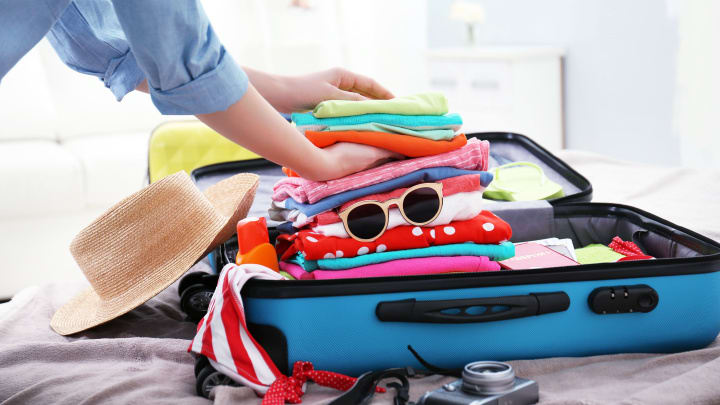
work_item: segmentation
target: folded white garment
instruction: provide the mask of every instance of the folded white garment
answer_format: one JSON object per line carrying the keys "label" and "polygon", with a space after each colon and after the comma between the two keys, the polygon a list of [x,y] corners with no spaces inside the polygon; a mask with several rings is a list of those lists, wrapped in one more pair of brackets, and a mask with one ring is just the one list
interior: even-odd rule
{"label": "folded white garment", "polygon": [[[459,193],[444,197],[441,211],[437,218],[424,226],[429,227],[447,224],[454,221],[460,221],[472,219],[478,215],[482,210],[482,197],[483,191],[476,191]],[[338,222],[330,224],[312,226],[312,231],[327,236],[346,238],[350,237],[346,231],[342,222]],[[389,216],[387,229],[391,229],[398,226],[409,225],[402,216],[398,208],[394,207],[389,209]]]}
{"label": "folded white garment", "polygon": [[291,209],[285,208],[284,201],[278,202],[272,200],[271,206],[268,210],[268,215],[271,220],[282,222],[292,221],[294,227],[299,228],[312,222],[315,217],[308,217],[299,210],[297,209]]}

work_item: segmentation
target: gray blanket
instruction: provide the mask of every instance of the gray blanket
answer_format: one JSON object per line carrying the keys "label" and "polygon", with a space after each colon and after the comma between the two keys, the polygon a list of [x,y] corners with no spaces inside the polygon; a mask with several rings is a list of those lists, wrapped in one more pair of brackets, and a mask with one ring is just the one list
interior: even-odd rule
{"label": "gray blanket", "polygon": [[[0,402],[9,404],[52,403],[72,404],[85,403],[201,404],[209,401],[195,395],[194,362],[186,350],[195,328],[193,324],[185,322],[179,308],[176,286],[171,287],[141,307],[107,324],[73,337],[63,337],[54,333],[48,326],[52,312],[85,286],[79,283],[29,288],[20,293],[9,303],[0,305]],[[629,354],[580,358],[560,358],[511,362],[518,375],[534,379],[541,385],[541,404],[720,404],[720,341],[716,341],[706,349],[669,355]],[[565,151],[561,157],[588,177],[596,188],[596,201],[614,201],[638,206],[715,238],[720,238],[720,217],[716,214],[720,208],[720,173],[709,171],[676,170],[632,165],[589,154]],[[221,387],[214,392],[215,403],[260,403],[259,399],[247,388]],[[411,399],[415,400],[425,391],[437,388],[452,379],[438,376],[411,379]],[[303,400],[307,404],[326,403],[338,393],[312,384]],[[392,403],[391,394],[378,394],[372,403]]]}
{"label": "gray blanket", "polygon": [[[85,403],[202,404],[211,402],[195,394],[194,361],[186,351],[195,329],[194,324],[183,321],[175,287],[170,288],[146,304],[110,323],[75,337],[61,337],[47,326],[54,310],[84,285],[78,283],[30,289],[17,296],[14,301],[0,307],[0,401],[5,404],[51,403],[76,404]],[[628,354],[582,358],[560,358],[511,362],[519,375],[535,379],[541,386],[541,404],[716,404],[720,403],[720,340],[702,350],[669,355]],[[215,402],[220,404],[261,402],[250,390],[245,388],[221,387],[215,391]],[[437,388],[453,378],[433,376],[411,380],[411,398],[415,400],[426,391]],[[325,403],[338,394],[333,390],[311,385],[304,399],[305,404]],[[373,403],[391,403],[391,394],[377,394]]]}

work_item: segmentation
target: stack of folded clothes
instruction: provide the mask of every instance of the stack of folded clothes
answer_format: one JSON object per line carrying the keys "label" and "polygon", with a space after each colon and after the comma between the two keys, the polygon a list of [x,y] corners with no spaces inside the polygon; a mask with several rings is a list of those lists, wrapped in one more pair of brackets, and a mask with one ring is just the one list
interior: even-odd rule
{"label": "stack of folded clothes", "polygon": [[446,97],[435,92],[390,100],[349,101],[327,101],[318,105],[312,113],[293,114],[292,118],[298,129],[317,146],[324,147],[337,142],[354,142],[391,150],[408,158],[334,180],[318,182],[298,177],[288,170],[289,176],[275,184],[270,217],[277,221],[286,221],[278,228],[281,232],[276,247],[281,257],[280,268],[296,279],[333,279],[500,270],[497,262],[514,256],[510,225],[490,212],[482,210],[482,192],[493,179],[488,171],[489,142],[466,138],[464,134],[457,133],[463,121],[457,114],[448,114]]}

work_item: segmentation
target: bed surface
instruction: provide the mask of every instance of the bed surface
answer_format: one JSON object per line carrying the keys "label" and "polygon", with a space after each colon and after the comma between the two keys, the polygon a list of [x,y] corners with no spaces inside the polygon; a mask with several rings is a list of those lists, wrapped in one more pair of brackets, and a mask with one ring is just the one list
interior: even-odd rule
{"label": "bed surface", "polygon": [[[0,404],[49,403],[81,403],[206,404],[212,402],[195,395],[194,361],[186,350],[195,330],[195,324],[183,321],[175,284],[144,305],[113,321],[84,333],[68,337],[58,336],[49,327],[49,319],[57,308],[86,286],[82,282],[29,288],[17,294],[11,302],[0,305]],[[629,354],[580,358],[559,358],[511,362],[518,375],[536,380],[540,384],[541,404],[712,404],[720,404],[720,339],[705,349],[669,355]],[[720,241],[720,170],[700,170],[647,166],[613,160],[595,154],[564,150],[557,155],[588,178],[594,186],[594,202],[611,202],[632,205]],[[215,392],[214,403],[260,403],[259,399],[247,388],[220,387]],[[411,399],[416,400],[427,390],[435,389],[454,378],[432,376],[411,380]],[[327,403],[338,391],[311,385],[303,400],[305,404]],[[392,394],[378,394],[372,403],[392,403]]]}

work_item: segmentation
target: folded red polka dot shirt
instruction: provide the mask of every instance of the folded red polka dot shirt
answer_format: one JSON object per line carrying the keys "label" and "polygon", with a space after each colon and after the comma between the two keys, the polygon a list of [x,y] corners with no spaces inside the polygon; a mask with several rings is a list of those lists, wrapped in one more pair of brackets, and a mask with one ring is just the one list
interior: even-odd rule
{"label": "folded red polka dot shirt", "polygon": [[381,237],[371,242],[363,242],[350,238],[343,238],[326,236],[307,230],[303,230],[291,235],[279,235],[278,240],[278,252],[286,259],[299,252],[303,253],[306,259],[313,260],[346,257],[354,257],[369,253],[422,248],[437,245],[443,245],[470,242],[480,244],[497,244],[510,239],[512,234],[510,225],[489,211],[483,211],[471,220],[453,222],[449,224],[432,227],[406,226],[400,226],[386,231]]}

